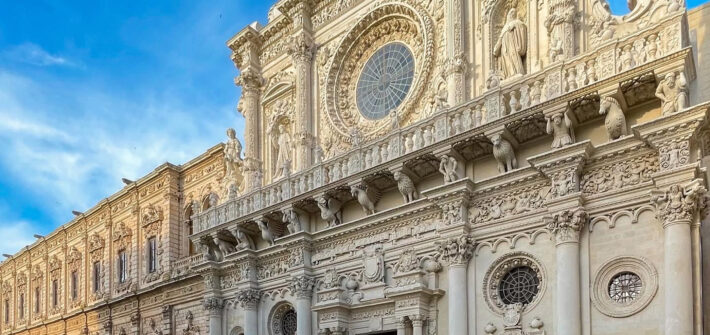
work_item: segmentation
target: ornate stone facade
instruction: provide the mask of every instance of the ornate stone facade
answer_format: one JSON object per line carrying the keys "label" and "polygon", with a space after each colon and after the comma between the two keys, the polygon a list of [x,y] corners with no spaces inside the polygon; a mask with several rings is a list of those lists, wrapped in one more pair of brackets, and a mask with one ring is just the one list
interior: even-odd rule
{"label": "ornate stone facade", "polygon": [[280,0],[271,8],[267,25],[250,25],[228,41],[243,92],[236,109],[245,117],[244,146],[230,127],[225,141],[184,165],[165,164],[84,212],[53,233],[5,260],[0,266],[0,334],[86,335],[159,334],[265,335],[448,334],[702,334],[710,325],[703,317],[710,309],[710,283],[701,276],[709,271],[702,247],[710,236],[701,223],[706,218],[707,158],[710,154],[709,103],[697,100],[709,79],[696,77],[696,46],[704,46],[704,26],[689,26],[683,2],[672,0],[631,1],[629,15],[613,16],[605,0],[498,1],[440,0]]}

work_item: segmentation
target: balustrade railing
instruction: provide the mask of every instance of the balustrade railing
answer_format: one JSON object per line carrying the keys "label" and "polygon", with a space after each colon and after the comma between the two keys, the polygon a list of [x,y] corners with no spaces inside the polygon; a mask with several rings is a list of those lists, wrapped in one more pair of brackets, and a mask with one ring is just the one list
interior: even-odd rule
{"label": "balustrade railing", "polygon": [[569,93],[678,51],[688,44],[681,32],[684,14],[678,14],[653,27],[605,44],[596,49],[563,61],[552,63],[541,71],[501,82],[499,86],[489,89],[481,95],[461,105],[438,111],[416,123],[397,129],[381,139],[358,147],[317,164],[309,169],[295,173],[287,177],[197,214],[193,216],[197,233],[237,219],[326,185],[343,179],[375,166],[385,163],[469,130],[523,111],[564,94]]}

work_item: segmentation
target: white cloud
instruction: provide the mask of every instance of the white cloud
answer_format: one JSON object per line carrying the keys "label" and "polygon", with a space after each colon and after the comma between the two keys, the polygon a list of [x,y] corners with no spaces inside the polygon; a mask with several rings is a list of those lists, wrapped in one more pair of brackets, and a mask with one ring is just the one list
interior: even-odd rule
{"label": "white cloud", "polygon": [[[32,236],[34,233],[30,223],[23,221],[13,221],[15,222],[0,223],[0,237],[1,235],[4,243],[0,243],[0,254],[14,254],[26,246],[34,242],[34,238]],[[3,256],[0,260],[4,260]]]}
{"label": "white cloud", "polygon": [[26,63],[38,66],[74,66],[75,64],[66,59],[66,58],[51,54],[39,46],[33,43],[23,43],[7,50],[2,53],[3,56],[13,61]]}

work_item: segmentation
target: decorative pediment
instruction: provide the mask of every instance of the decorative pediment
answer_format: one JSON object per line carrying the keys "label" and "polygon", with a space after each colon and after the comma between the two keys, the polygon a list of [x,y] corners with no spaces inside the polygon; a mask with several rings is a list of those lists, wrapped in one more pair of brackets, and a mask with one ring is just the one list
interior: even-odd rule
{"label": "decorative pediment", "polygon": [[76,247],[72,246],[67,256],[67,263],[70,268],[74,269],[78,269],[80,267],[82,256],[82,254]]}
{"label": "decorative pediment", "polygon": [[20,288],[24,287],[27,283],[27,277],[25,273],[24,272],[20,272],[17,276],[17,284],[18,288]]}
{"label": "decorative pediment", "polygon": [[121,246],[125,246],[123,247],[130,245],[130,243],[132,235],[132,230],[126,226],[124,222],[121,222],[116,229],[115,229],[113,238],[114,242],[119,244]]}

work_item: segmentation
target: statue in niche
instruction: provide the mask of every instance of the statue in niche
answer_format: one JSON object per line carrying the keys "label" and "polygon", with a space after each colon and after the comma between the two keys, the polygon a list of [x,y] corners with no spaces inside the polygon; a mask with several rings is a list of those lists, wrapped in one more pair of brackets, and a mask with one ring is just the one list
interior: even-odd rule
{"label": "statue in niche", "polygon": [[501,31],[500,36],[494,48],[494,55],[497,59],[501,70],[505,78],[509,78],[518,75],[524,74],[525,70],[523,61],[527,51],[527,28],[525,24],[516,17],[516,10],[512,7],[508,12],[506,22]]}
{"label": "statue in niche", "polygon": [[291,160],[292,140],[290,135],[286,129],[286,125],[278,122],[278,115],[273,118],[270,126],[267,132],[272,135],[272,144],[277,153],[276,158],[276,162],[274,174],[275,179],[286,177],[290,174]]}
{"label": "statue in niche", "polygon": [[560,112],[545,117],[547,121],[546,132],[549,134],[553,135],[553,142],[551,146],[554,149],[563,147],[574,143],[574,132],[569,118],[566,113]]}
{"label": "statue in niche", "polygon": [[687,106],[688,94],[687,82],[683,73],[681,71],[677,76],[676,80],[676,73],[670,73],[666,75],[664,80],[659,83],[656,91],[655,96],[662,100],[662,114],[664,116],[676,113],[682,110]]}

